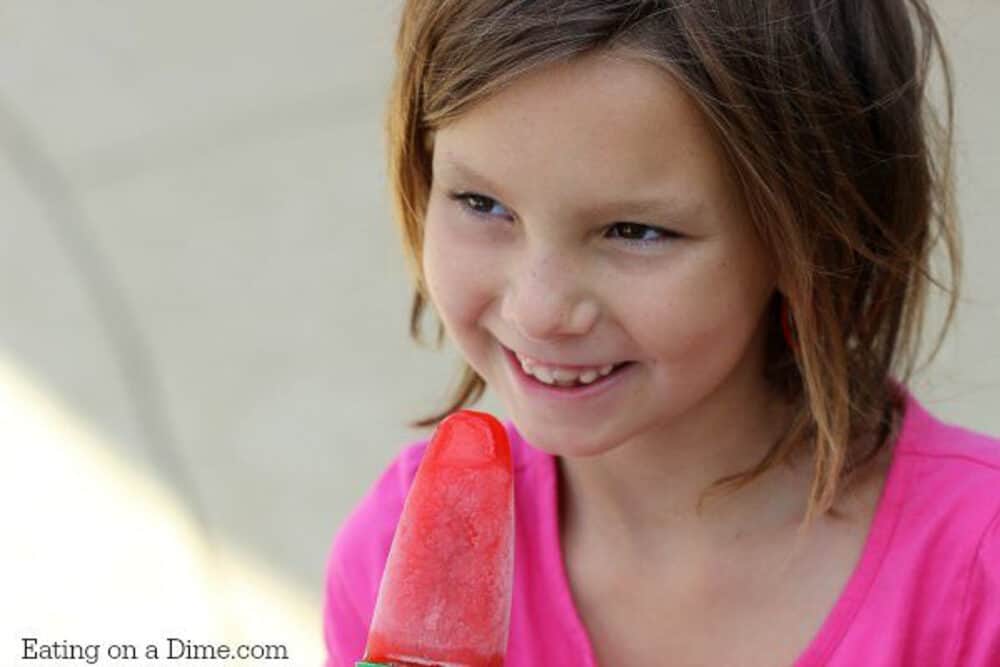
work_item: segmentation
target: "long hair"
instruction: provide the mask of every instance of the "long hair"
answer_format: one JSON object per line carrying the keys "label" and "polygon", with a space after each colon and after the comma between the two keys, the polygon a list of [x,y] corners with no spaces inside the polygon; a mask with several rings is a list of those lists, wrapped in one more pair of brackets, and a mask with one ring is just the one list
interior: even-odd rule
{"label": "long hair", "polygon": [[[657,65],[678,80],[703,113],[735,171],[755,229],[789,289],[771,300],[765,377],[795,406],[793,423],[756,467],[717,481],[708,491],[742,487],[798,451],[812,451],[815,469],[805,521],[831,510],[840,492],[889,444],[902,410],[902,392],[916,368],[928,290],[932,283],[949,294],[947,315],[927,364],[936,356],[955,313],[961,269],[960,244],[953,185],[953,96],[950,64],[933,17],[925,0],[837,0],[833,1],[729,0],[702,4],[672,0],[406,0],[395,46],[396,69],[386,119],[390,189],[414,288],[409,334],[422,344],[421,320],[429,299],[422,268],[423,223],[430,191],[434,132],[532,69],[607,49]],[[482,397],[486,382],[466,363],[444,408],[410,425],[428,427]],[[933,52],[940,56],[946,116],[943,122],[927,100]],[[931,250],[943,239],[949,261],[950,289],[931,273]],[[778,306],[784,297],[793,315],[798,344],[792,349],[782,337]],[[439,319],[436,346],[445,334]]]}

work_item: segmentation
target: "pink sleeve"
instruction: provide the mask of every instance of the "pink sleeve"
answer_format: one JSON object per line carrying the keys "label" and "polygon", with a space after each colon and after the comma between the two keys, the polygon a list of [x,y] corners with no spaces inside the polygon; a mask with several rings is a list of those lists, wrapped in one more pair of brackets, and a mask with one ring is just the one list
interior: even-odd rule
{"label": "pink sleeve", "polygon": [[327,570],[327,577],[324,607],[324,634],[327,651],[326,667],[353,667],[355,661],[360,659],[364,650],[367,634],[367,624],[350,596],[350,590],[344,583],[345,570],[339,566],[336,548]]}
{"label": "pink sleeve", "polygon": [[324,600],[324,636],[327,652],[326,667],[351,667],[362,658],[381,578],[405,499],[426,445],[424,441],[409,446],[390,464],[346,519],[335,537],[326,570],[326,582]]}
{"label": "pink sleeve", "polygon": [[964,667],[995,667],[1000,665],[1000,509],[994,515],[981,541],[972,570],[965,602],[965,620],[955,664]]}

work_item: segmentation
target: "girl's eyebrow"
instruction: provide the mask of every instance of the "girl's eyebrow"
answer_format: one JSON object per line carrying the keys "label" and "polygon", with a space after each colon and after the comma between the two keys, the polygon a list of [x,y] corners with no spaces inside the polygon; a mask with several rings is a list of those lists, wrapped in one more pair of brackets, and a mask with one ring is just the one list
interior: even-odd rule
{"label": "girl's eyebrow", "polygon": [[[662,196],[632,197],[624,199],[602,202],[587,207],[581,206],[579,211],[581,215],[604,217],[615,215],[651,216],[671,219],[693,217],[702,207],[700,201],[682,197],[681,196]],[[442,166],[466,178],[480,182],[501,197],[502,189],[495,186],[493,182],[474,169],[450,157],[443,157],[439,162]]]}
{"label": "girl's eyebrow", "polygon": [[495,192],[499,192],[501,188],[498,188],[487,178],[472,168],[449,156],[446,156],[440,160],[434,159],[435,166],[440,164],[448,169],[457,173],[463,177],[480,182],[487,186]]}

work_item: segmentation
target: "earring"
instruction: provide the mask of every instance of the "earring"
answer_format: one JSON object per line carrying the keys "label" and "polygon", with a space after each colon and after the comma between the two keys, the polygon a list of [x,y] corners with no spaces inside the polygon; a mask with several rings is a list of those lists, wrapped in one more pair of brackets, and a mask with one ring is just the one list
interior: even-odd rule
{"label": "earring", "polygon": [[782,296],[780,316],[783,334],[788,345],[792,350],[796,350],[798,346],[798,337],[791,311],[789,309],[787,297]]}

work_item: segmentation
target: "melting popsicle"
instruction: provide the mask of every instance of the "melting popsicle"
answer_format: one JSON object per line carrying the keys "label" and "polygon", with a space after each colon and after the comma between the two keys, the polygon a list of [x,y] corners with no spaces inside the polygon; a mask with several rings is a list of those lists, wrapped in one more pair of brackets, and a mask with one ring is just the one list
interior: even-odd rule
{"label": "melting popsicle", "polygon": [[404,505],[386,564],[361,665],[439,665],[443,667],[502,667],[507,643],[513,575],[514,541],[514,505],[512,464],[509,441],[502,423],[487,413],[461,409],[440,422],[426,450]]}

